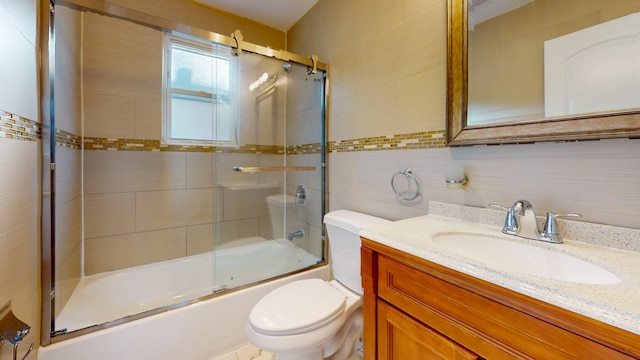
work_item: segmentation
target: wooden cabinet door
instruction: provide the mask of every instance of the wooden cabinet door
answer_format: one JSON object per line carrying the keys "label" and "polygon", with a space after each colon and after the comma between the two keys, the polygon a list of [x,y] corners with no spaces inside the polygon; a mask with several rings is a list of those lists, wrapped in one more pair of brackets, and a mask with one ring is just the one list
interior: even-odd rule
{"label": "wooden cabinet door", "polygon": [[479,357],[437,332],[408,316],[382,300],[378,300],[378,355],[377,360],[407,360],[440,359],[447,360],[470,359],[477,359]]}

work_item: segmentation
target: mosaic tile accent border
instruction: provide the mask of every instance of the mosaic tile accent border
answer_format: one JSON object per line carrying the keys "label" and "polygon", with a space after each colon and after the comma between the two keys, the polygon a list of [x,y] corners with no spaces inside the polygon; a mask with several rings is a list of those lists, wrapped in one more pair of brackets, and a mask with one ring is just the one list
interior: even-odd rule
{"label": "mosaic tile accent border", "polygon": [[82,137],[65,131],[60,129],[56,129],[56,146],[75,149],[81,149],[82,141]]}
{"label": "mosaic tile accent border", "polygon": [[419,149],[442,148],[446,148],[445,137],[446,130],[436,130],[432,131],[404,134],[400,134],[367,138],[363,138],[344,140],[332,141],[328,143],[329,152],[341,152],[395,150],[408,150]]}
{"label": "mosaic tile accent border", "polygon": [[322,147],[320,143],[315,143],[311,144],[296,145],[288,146],[287,148],[287,152],[285,152],[289,155],[308,154],[322,153]]}
{"label": "mosaic tile accent border", "polygon": [[83,140],[85,150],[131,151],[151,151],[174,152],[208,152],[231,153],[253,153],[276,154],[284,154],[284,150],[282,146],[265,145],[248,144],[237,147],[204,146],[196,145],[173,145],[163,144],[158,140],[134,139],[121,139],[109,138],[85,137]]}
{"label": "mosaic tile accent border", "polygon": [[[285,150],[284,146],[247,144],[237,147],[204,146],[196,145],[173,145],[163,144],[158,140],[105,138],[91,137],[81,138],[76,136],[77,141],[82,141],[85,150],[136,151],[192,152],[241,153],[284,154],[293,155],[322,153],[322,147],[320,143],[307,144],[287,146]],[[445,139],[445,129],[432,131],[365,138],[332,141],[327,144],[329,152],[376,151],[440,148],[446,148]],[[74,134],[63,133],[65,137],[61,136],[60,139],[75,144]]]}
{"label": "mosaic tile accent border", "polygon": [[41,139],[41,128],[38,122],[13,114],[0,110],[0,137],[3,138],[12,139],[21,141],[36,142]]}

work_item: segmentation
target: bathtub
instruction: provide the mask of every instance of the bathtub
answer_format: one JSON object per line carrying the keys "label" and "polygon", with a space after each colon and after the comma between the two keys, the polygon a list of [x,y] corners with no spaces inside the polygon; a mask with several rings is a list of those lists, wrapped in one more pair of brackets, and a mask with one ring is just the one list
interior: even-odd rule
{"label": "bathtub", "polygon": [[80,282],[56,320],[56,329],[65,328],[70,331],[122,318],[126,316],[194,299],[211,294],[217,291],[234,288],[285,274],[317,264],[320,259],[299,247],[286,240],[245,239],[236,242],[231,246],[212,252],[84,277]]}

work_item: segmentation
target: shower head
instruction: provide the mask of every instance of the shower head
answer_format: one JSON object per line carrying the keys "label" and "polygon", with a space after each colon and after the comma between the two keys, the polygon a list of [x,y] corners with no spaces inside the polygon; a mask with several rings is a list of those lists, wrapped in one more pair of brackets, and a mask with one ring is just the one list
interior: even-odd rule
{"label": "shower head", "polygon": [[290,73],[291,72],[293,68],[291,64],[289,62],[285,62],[282,66],[283,69],[286,73]]}

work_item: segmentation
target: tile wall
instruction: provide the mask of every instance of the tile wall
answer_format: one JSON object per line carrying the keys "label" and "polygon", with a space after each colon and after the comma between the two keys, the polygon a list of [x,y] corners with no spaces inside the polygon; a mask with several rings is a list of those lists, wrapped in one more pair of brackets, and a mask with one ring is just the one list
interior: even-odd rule
{"label": "tile wall", "polygon": [[[428,200],[485,207],[490,203],[509,205],[521,198],[530,200],[539,214],[549,211],[582,213],[586,221],[638,228],[637,215],[640,211],[640,140],[616,140],[449,148],[440,146],[411,150],[382,145],[375,149],[355,148],[366,139],[389,139],[398,134],[431,133],[442,134],[446,125],[446,0],[365,1],[320,0],[287,34],[289,50],[298,53],[317,53],[321,61],[331,64],[331,89],[329,140],[332,144],[347,144],[346,149],[336,147],[328,158],[330,209],[352,209],[392,219],[397,219],[426,214]],[[414,201],[407,202],[396,199],[389,184],[393,173],[411,166],[420,182],[422,196]],[[464,189],[447,189],[444,182],[446,165],[462,164],[470,181]],[[618,7],[638,6],[632,2],[621,2]]]}
{"label": "tile wall", "polygon": [[[164,0],[160,1],[152,0],[105,0],[105,2],[136,11],[162,19],[222,34],[230,34],[239,28],[242,32],[245,40],[257,44],[270,47],[274,49],[285,49],[286,45],[284,32],[264,25],[251,20],[222,11],[213,8],[194,1],[174,0]],[[94,0],[69,0],[68,3],[89,7],[94,4]]]}
{"label": "tile wall", "polygon": [[81,167],[82,158],[81,151],[82,117],[81,70],[81,38],[80,34],[81,24],[81,15],[61,6],[56,13],[55,20],[57,49],[56,53],[55,82],[55,122],[56,130],[55,139],[56,147],[55,160],[56,164],[55,179],[56,188],[55,197],[55,283],[56,293],[54,313],[56,315],[61,311],[82,276],[82,200]]}
{"label": "tile wall", "polygon": [[[40,324],[40,246],[40,205],[39,201],[40,181],[40,137],[37,68],[37,11],[36,0],[20,1],[0,0],[0,70],[0,307],[11,301],[13,313],[32,328],[24,340],[26,345],[20,345],[18,357],[22,357],[31,343],[39,344]],[[11,358],[12,346],[3,346],[0,352],[0,359]]]}
{"label": "tile wall", "polygon": [[[320,175],[319,131],[312,131],[310,136],[299,136],[308,131],[310,118],[320,119],[319,94],[309,94],[307,89],[289,88],[293,82],[287,82],[287,92],[278,91],[259,97],[246,91],[240,93],[239,103],[246,105],[240,107],[240,145],[235,148],[208,146],[161,145],[162,87],[162,33],[142,26],[94,14],[84,14],[83,83],[84,111],[84,270],[87,275],[190,255],[218,248],[241,238],[270,238],[285,236],[273,232],[267,204],[263,199],[270,195],[295,192],[295,186],[281,187],[294,181],[309,184],[312,202],[319,203],[321,190],[318,180],[311,177]],[[283,166],[285,153],[289,154],[288,163],[312,163],[317,166],[317,172],[291,175],[286,181],[281,173],[252,174],[232,172],[232,166]],[[311,236],[320,239],[321,227],[319,209],[308,207],[291,208],[286,233],[302,228]],[[264,72],[280,72],[279,78],[285,78],[280,62],[250,57],[247,53],[242,59],[240,84],[249,84]],[[321,244],[308,236],[295,242],[321,255]],[[290,132],[297,135],[286,142],[294,144],[285,148],[284,115],[290,116],[289,124],[300,124]],[[295,97],[315,99],[315,106]],[[314,124],[319,130],[319,120]],[[135,34],[132,42],[129,34]]]}

